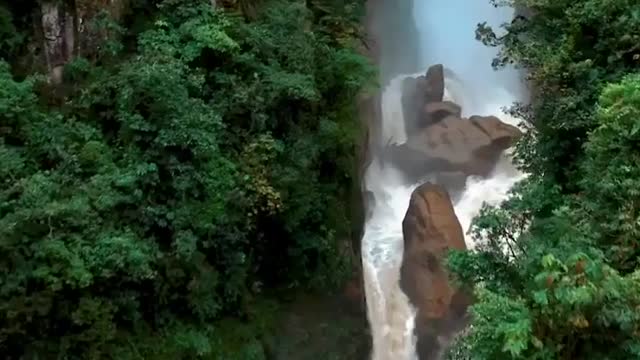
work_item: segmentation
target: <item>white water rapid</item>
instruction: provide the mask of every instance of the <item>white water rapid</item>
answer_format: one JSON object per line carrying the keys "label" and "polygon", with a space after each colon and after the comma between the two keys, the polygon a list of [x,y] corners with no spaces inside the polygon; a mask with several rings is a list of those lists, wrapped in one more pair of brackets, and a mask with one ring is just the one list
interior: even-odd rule
{"label": "white water rapid", "polygon": [[[420,62],[423,68],[415,75],[398,75],[383,89],[382,98],[381,144],[402,144],[406,139],[401,100],[402,79],[422,75],[430,65],[441,63],[451,72],[445,79],[445,97],[462,106],[463,116],[476,115],[496,115],[509,124],[517,125],[517,121],[502,112],[502,108],[524,99],[525,93],[519,73],[513,69],[494,71],[491,67],[491,61],[496,55],[496,49],[486,47],[476,40],[474,34],[477,23],[486,21],[497,30],[500,24],[512,20],[513,10],[493,7],[488,0],[384,0],[389,1],[413,1],[413,18],[406,21],[415,21],[419,36],[417,44],[405,44],[420,48]],[[401,173],[390,164],[382,162],[372,149],[373,159],[365,174],[365,186],[374,196],[362,241],[363,272],[368,315],[373,339],[372,360],[417,360],[414,330],[415,310],[399,286],[400,268],[403,251],[402,221],[408,206],[411,193],[419,184],[407,183]],[[468,178],[464,192],[454,205],[456,213],[466,233],[472,219],[479,211],[483,203],[496,204],[504,200],[509,189],[523,176],[512,165],[509,155],[505,153],[489,178]],[[471,249],[474,245],[467,238],[467,244]]]}

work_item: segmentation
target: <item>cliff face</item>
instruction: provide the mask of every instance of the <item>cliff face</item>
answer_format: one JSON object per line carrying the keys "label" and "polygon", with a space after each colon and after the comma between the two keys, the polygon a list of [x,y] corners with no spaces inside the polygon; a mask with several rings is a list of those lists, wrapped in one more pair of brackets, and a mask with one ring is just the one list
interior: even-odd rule
{"label": "cliff face", "polygon": [[100,26],[100,20],[109,18],[113,21],[118,21],[127,7],[127,0],[67,0],[63,1],[51,0],[40,1],[40,14],[44,54],[51,82],[59,85],[62,81],[63,66],[79,55],[91,58],[98,50],[98,44],[114,34],[105,26]]}
{"label": "cliff face", "polygon": [[369,39],[373,42],[372,53],[373,57],[379,66],[382,85],[386,84],[390,79],[399,74],[413,73],[419,70],[419,52],[417,47],[406,45],[417,42],[417,30],[413,21],[413,1],[368,0],[367,5],[368,9],[367,18],[367,31],[370,35]]}

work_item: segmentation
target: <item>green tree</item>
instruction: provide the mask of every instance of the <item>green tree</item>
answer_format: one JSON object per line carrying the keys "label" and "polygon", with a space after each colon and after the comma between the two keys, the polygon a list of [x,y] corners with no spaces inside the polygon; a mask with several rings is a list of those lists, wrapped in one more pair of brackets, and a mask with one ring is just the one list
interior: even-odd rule
{"label": "green tree", "polygon": [[[281,293],[305,290],[332,290],[347,277],[353,266],[347,246],[351,235],[349,194],[356,180],[354,160],[358,130],[354,97],[374,78],[371,66],[355,52],[358,34],[335,30],[316,9],[300,1],[265,1],[252,3],[250,16],[239,17],[232,11],[237,5],[212,7],[210,1],[163,0],[126,3],[137,18],[100,18],[90,32],[99,47],[88,58],[77,57],[65,65],[64,83],[54,89],[31,68],[26,79],[15,71],[16,63],[0,63],[0,239],[2,269],[0,283],[0,351],[9,358],[134,359],[265,359],[264,339],[273,329]],[[24,26],[0,6],[0,34],[14,26],[25,39],[37,38],[31,31],[38,26]],[[359,18],[338,11],[347,4],[335,4],[323,9],[354,28]],[[22,48],[0,41],[0,49],[14,51],[6,60],[29,57]],[[361,2],[347,2],[355,13]]]}
{"label": "green tree", "polygon": [[595,127],[594,106],[602,89],[607,83],[619,81],[623,76],[638,68],[640,58],[639,35],[636,30],[640,25],[640,5],[634,0],[611,1],[591,0],[567,1],[541,0],[491,0],[495,5],[516,7],[527,16],[520,16],[506,26],[507,33],[499,38],[486,24],[480,24],[476,36],[486,44],[499,47],[501,51],[494,64],[497,68],[511,63],[526,69],[531,88],[534,92],[529,113],[524,116],[532,121],[532,129],[521,143],[519,155],[520,163],[528,172],[546,174],[568,191],[572,191],[574,174],[583,155],[583,145],[589,132]]}
{"label": "green tree", "polygon": [[637,248],[640,244],[637,227],[639,217],[635,210],[640,194],[637,173],[640,169],[639,152],[637,146],[640,115],[640,76],[634,74],[606,87],[599,99],[595,120],[596,128],[589,133],[574,185],[579,190],[574,194],[562,196],[559,185],[554,186],[542,177],[533,175],[515,189],[510,199],[498,208],[485,208],[474,222],[475,238],[483,244],[476,252],[451,254],[449,262],[461,281],[476,284],[477,303],[472,307],[472,326],[466,337],[461,338],[450,356],[459,359],[628,359],[640,357],[640,271]]}
{"label": "green tree", "polygon": [[637,144],[640,115],[640,50],[639,46],[640,4],[632,1],[550,1],[516,0],[501,3],[523,9],[523,14],[506,27],[507,33],[499,38],[484,23],[479,26],[476,36],[488,45],[499,46],[502,52],[494,64],[498,67],[513,63],[529,72],[532,95],[530,106],[517,106],[512,110],[524,119],[530,129],[517,145],[516,160],[529,177],[512,190],[510,198],[499,207],[485,207],[473,223],[473,237],[481,244],[475,252],[450,254],[449,262],[458,280],[476,287],[477,302],[472,308],[472,321],[465,337],[460,337],[449,355],[453,359],[640,359],[639,287],[640,283],[638,220],[637,207],[640,185],[637,180],[640,169]]}

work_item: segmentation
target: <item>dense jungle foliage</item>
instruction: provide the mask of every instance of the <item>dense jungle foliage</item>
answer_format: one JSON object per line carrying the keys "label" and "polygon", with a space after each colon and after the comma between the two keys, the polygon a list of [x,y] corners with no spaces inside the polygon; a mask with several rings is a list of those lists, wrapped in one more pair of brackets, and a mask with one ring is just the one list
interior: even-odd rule
{"label": "dense jungle foliage", "polygon": [[512,63],[528,71],[533,93],[530,106],[516,106],[513,111],[524,118],[529,131],[517,147],[517,161],[529,177],[514,189],[509,200],[498,207],[486,207],[474,222],[473,235],[484,244],[476,252],[451,254],[449,261],[459,280],[476,285],[477,302],[472,309],[472,326],[450,354],[452,359],[640,359],[640,19],[640,2],[632,0],[511,0],[496,5],[510,4],[527,11],[506,27],[506,35],[499,36],[484,25],[478,26],[477,37],[488,45],[500,47],[501,53],[494,65],[498,67]]}
{"label": "dense jungle foliage", "polygon": [[[7,359],[229,359],[256,360],[268,358],[262,340],[271,330],[280,294],[304,289],[317,290],[336,289],[353,270],[351,198],[357,193],[355,157],[360,128],[355,115],[355,95],[372,84],[373,70],[358,52],[362,1],[243,0],[231,1],[190,0],[44,0],[12,1],[0,1],[0,318],[0,354]],[[74,16],[75,46],[63,69],[62,83],[48,81],[43,38],[41,12],[56,6]]]}

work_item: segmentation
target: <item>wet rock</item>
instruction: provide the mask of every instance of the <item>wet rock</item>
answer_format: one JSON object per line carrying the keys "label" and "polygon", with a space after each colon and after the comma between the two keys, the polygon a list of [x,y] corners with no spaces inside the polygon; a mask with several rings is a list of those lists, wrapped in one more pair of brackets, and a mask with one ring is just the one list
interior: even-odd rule
{"label": "wet rock", "polygon": [[456,104],[452,102],[448,101],[443,101],[441,102],[432,102],[425,105],[423,109],[423,120],[420,127],[425,127],[436,123],[442,120],[447,117],[453,116],[454,117],[461,117],[461,108]]}
{"label": "wet rock", "polygon": [[504,123],[494,116],[474,116],[469,119],[462,119],[452,116],[448,116],[439,122],[409,135],[407,142],[401,145],[389,146],[386,150],[386,157],[393,162],[411,178],[418,178],[439,172],[461,172],[468,176],[472,175],[483,176],[489,175],[503,151],[511,146],[522,133],[515,127]]}
{"label": "wet rock", "polygon": [[424,96],[424,103],[437,102],[442,101],[444,96],[444,68],[442,64],[437,64],[429,67],[425,76],[424,89],[418,87],[418,91],[423,92]]}
{"label": "wet rock", "polygon": [[456,216],[449,196],[444,188],[438,185],[427,183],[415,189],[411,197],[410,204],[403,222],[404,250],[401,268],[401,287],[418,311],[416,318],[416,333],[418,337],[418,352],[421,360],[435,360],[453,334],[464,327],[466,310],[471,298],[465,292],[456,289],[451,285],[447,271],[444,265],[444,259],[449,249],[466,249],[462,228]]}
{"label": "wet rock", "polygon": [[475,116],[467,120],[449,116],[441,121],[409,137],[407,144],[410,148],[423,152],[426,156],[446,162],[450,170],[461,171],[469,175],[476,175],[485,176],[489,174],[495,165],[500,154],[514,142],[512,141],[521,135],[520,131],[516,128],[501,122],[498,118],[492,116],[486,117]]}

